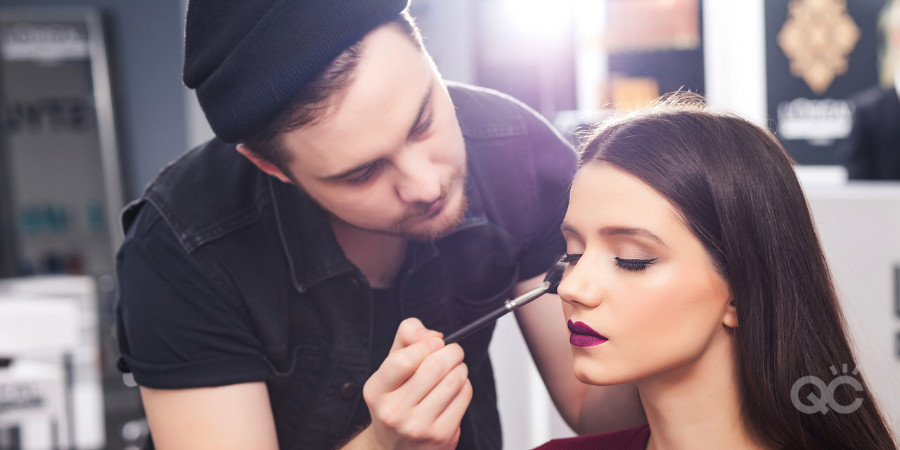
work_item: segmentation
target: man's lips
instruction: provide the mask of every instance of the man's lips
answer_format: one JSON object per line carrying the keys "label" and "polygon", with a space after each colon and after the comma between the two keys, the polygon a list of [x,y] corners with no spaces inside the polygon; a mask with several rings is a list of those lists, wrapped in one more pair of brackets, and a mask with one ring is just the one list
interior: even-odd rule
{"label": "man's lips", "polygon": [[572,320],[568,320],[567,324],[570,331],[570,344],[580,347],[587,347],[601,344],[607,341],[608,339],[597,332],[583,322],[573,322]]}
{"label": "man's lips", "polygon": [[430,220],[442,214],[447,206],[455,196],[457,186],[463,181],[461,177],[450,184],[447,188],[443,189],[439,198],[427,205],[414,211],[403,219],[403,221],[419,222]]}
{"label": "man's lips", "polygon": [[421,215],[426,218],[431,218],[439,214],[443,209],[446,203],[446,197],[444,197],[430,205],[430,207]]}
{"label": "man's lips", "polygon": [[426,221],[432,219],[441,213],[446,205],[447,201],[446,196],[433,202],[426,207],[415,211],[408,215],[402,220],[407,221],[413,221],[411,222]]}

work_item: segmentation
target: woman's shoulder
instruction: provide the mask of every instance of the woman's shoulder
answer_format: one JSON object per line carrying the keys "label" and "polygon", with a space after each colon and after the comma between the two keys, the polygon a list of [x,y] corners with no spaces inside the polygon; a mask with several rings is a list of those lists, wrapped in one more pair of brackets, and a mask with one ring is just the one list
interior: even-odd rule
{"label": "woman's shoulder", "polygon": [[647,424],[638,427],[602,434],[588,435],[562,439],[557,439],[550,441],[535,449],[536,450],[592,450],[599,449],[622,450],[643,450],[649,438],[650,430]]}

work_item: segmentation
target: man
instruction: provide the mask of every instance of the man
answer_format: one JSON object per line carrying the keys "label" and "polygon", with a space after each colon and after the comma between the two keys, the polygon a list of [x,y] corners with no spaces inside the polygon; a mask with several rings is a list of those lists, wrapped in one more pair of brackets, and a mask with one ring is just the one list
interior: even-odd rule
{"label": "man", "polygon": [[[492,326],[450,346],[440,338],[500,305],[507,296],[535,288],[562,251],[559,229],[575,158],[570,148],[542,119],[521,104],[494,92],[442,82],[405,11],[407,0],[333,0],[317,2],[238,2],[225,11],[216,1],[196,0],[188,5],[184,81],[196,91],[217,138],[189,152],[168,167],[122,215],[127,238],[119,253],[120,296],[118,322],[122,369],[133,373],[139,384],[154,443],[160,448],[499,448],[501,444],[493,376],[487,352]],[[517,317],[552,396],[567,421],[579,431],[613,430],[644,421],[633,387],[587,389],[572,376],[565,325],[558,299],[550,296],[524,308]]]}
{"label": "man", "polygon": [[856,94],[852,98],[854,108],[851,132],[840,156],[848,174],[848,178],[854,180],[900,180],[900,73],[897,69],[900,64],[900,4],[896,0],[887,3],[882,10],[879,27],[884,39],[884,53],[881,58],[882,85],[874,86]]}

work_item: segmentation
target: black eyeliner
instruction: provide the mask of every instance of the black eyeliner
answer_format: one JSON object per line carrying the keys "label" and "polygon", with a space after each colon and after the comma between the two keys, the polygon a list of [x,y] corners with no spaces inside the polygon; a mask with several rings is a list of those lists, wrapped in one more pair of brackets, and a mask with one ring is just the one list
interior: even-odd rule
{"label": "black eyeliner", "polygon": [[646,259],[626,259],[615,257],[615,262],[616,266],[622,269],[630,271],[641,271],[647,269],[649,265],[653,264],[658,258]]}

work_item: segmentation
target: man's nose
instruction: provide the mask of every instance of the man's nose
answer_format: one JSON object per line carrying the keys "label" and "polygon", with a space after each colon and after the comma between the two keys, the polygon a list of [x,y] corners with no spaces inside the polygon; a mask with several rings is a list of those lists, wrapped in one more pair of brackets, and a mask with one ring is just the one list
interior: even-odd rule
{"label": "man's nose", "polygon": [[426,154],[417,154],[413,151],[406,150],[405,155],[395,163],[400,176],[396,188],[397,193],[401,200],[408,203],[421,203],[428,204],[439,200],[442,192],[440,166],[431,161]]}

